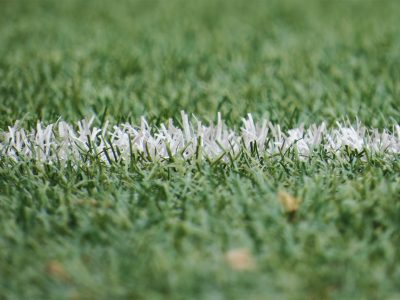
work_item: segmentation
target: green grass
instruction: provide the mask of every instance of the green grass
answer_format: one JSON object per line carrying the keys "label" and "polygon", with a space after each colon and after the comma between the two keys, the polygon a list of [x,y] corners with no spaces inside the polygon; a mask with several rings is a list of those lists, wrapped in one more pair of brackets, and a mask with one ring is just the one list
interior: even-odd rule
{"label": "green grass", "polygon": [[[261,160],[255,154],[243,152],[239,159],[229,164],[187,161],[114,163],[108,166],[96,160],[80,165],[43,164],[35,161],[12,161],[0,156],[0,299],[398,299],[400,295],[400,176],[400,157],[374,157],[364,160],[351,153],[332,159],[322,152],[303,162],[291,152]],[[29,128],[39,120],[54,122],[60,117],[72,122],[96,113],[98,124],[104,118],[117,122],[126,121],[137,122],[142,114],[157,124],[169,117],[179,118],[179,111],[183,109],[205,120],[215,120],[217,111],[221,111],[228,125],[238,126],[242,117],[251,111],[257,118],[266,117],[285,128],[322,121],[332,124],[344,118],[378,128],[389,127],[400,119],[400,1],[182,1],[37,1],[1,0],[0,20],[0,129],[4,130],[18,119]],[[243,271],[232,270],[224,258],[228,250],[249,249],[256,265],[254,269]],[[278,199],[278,191],[285,191],[301,200],[299,209],[293,218],[287,215]]]}

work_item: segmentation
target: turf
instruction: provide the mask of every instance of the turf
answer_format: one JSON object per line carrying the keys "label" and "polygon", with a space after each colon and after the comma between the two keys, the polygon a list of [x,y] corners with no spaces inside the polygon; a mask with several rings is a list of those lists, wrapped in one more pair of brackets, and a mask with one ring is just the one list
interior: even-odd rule
{"label": "turf", "polygon": [[[256,153],[245,151],[234,161],[202,161],[179,159],[156,162],[137,160],[107,164],[92,157],[80,164],[44,163],[33,160],[14,160],[0,156],[0,299],[396,299],[400,297],[400,254],[400,157],[374,155],[364,159],[358,152],[347,150],[339,157],[329,155],[322,150],[308,160],[299,160],[293,151],[264,159]],[[241,118],[251,111],[256,119],[266,118],[285,128],[325,121],[329,126],[340,120],[359,121],[373,128],[389,128],[400,120],[400,1],[238,1],[110,1],[96,0],[39,1],[1,0],[0,20],[0,129],[4,130],[19,119],[22,126],[33,128],[38,120],[51,123],[61,117],[70,123],[95,114],[97,126],[108,120],[115,124],[126,121],[137,123],[142,114],[154,125],[173,117],[179,123],[180,110],[194,113],[205,121],[215,121],[219,110],[230,127],[239,126]],[[239,270],[225,258],[231,249],[245,249],[254,263],[245,270]],[[299,200],[298,210],[289,213],[278,199],[281,191]]]}

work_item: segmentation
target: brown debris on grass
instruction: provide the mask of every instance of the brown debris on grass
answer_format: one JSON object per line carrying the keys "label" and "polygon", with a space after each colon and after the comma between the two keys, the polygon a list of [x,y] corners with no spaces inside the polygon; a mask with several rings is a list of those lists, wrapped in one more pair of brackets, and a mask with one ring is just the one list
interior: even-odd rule
{"label": "brown debris on grass", "polygon": [[278,197],[281,204],[282,204],[284,208],[287,213],[294,213],[298,210],[300,202],[299,199],[293,196],[286,192],[282,191],[281,190],[278,194]]}
{"label": "brown debris on grass", "polygon": [[239,249],[234,249],[230,250],[225,254],[225,258],[230,267],[235,270],[240,271],[244,271],[253,270],[255,267],[255,263],[253,258],[249,250],[241,248],[237,248]]}
{"label": "brown debris on grass", "polygon": [[70,277],[64,267],[60,262],[53,260],[48,262],[45,268],[46,273],[51,277],[58,280],[65,281],[69,281],[70,279]]}

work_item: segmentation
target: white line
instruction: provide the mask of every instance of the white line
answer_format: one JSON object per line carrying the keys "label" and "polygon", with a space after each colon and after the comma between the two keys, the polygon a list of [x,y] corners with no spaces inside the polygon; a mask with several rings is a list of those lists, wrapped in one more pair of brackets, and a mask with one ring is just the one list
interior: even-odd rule
{"label": "white line", "polygon": [[341,151],[347,146],[350,150],[356,150],[360,153],[364,150],[371,154],[380,153],[387,155],[400,154],[400,126],[395,124],[391,130],[370,129],[360,124],[353,126],[338,123],[334,128],[327,128],[324,123],[307,127],[302,126],[282,132],[280,125],[275,125],[266,120],[254,122],[251,114],[242,120],[243,126],[237,131],[226,127],[219,113],[217,124],[204,125],[196,119],[190,122],[187,114],[182,112],[182,127],[175,126],[171,119],[157,128],[148,124],[142,116],[140,126],[135,126],[127,123],[111,127],[107,121],[102,128],[92,126],[94,118],[78,122],[77,126],[61,121],[45,126],[41,122],[37,123],[36,129],[30,130],[19,128],[18,122],[3,133],[0,142],[0,157],[6,156],[17,160],[21,158],[33,158],[40,161],[71,160],[81,160],[84,154],[90,152],[106,162],[117,159],[129,160],[134,153],[150,160],[154,160],[178,156],[214,159],[228,153],[234,156],[244,149],[256,151],[260,156],[271,155],[285,151],[289,148],[296,150],[301,158],[305,158],[313,154],[316,148],[322,148],[328,152],[340,155]]}

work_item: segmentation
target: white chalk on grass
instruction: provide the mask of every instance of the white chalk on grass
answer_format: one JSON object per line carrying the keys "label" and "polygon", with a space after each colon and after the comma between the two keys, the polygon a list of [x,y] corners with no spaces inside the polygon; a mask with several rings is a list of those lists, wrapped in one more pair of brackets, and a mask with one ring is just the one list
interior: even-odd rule
{"label": "white chalk on grass", "polygon": [[332,128],[327,128],[324,123],[307,127],[302,126],[285,131],[281,130],[280,124],[275,125],[266,120],[254,122],[251,114],[242,119],[242,127],[235,131],[224,124],[219,113],[217,124],[204,125],[194,117],[191,122],[186,112],[181,112],[182,122],[182,127],[176,126],[171,119],[157,127],[149,125],[143,116],[139,127],[128,123],[112,126],[106,121],[101,129],[93,126],[94,117],[80,121],[75,125],[62,121],[44,126],[41,122],[37,123],[36,129],[27,130],[18,126],[18,122],[7,130],[1,133],[0,146],[0,157],[6,156],[15,160],[24,159],[33,159],[46,162],[70,160],[74,161],[83,160],[86,154],[90,153],[107,163],[113,160],[128,160],[132,157],[132,153],[141,153],[144,158],[150,160],[159,160],[178,156],[186,158],[196,157],[214,159],[221,157],[226,160],[229,154],[233,157],[239,153],[244,148],[250,151],[256,150],[259,156],[271,155],[283,153],[290,148],[297,151],[300,158],[306,158],[312,155],[317,148],[321,148],[330,153],[340,154],[346,146],[351,150],[373,154],[395,155],[400,153],[400,126],[395,124],[390,131],[386,129],[382,130],[367,128],[359,123],[354,126],[338,123]]}

